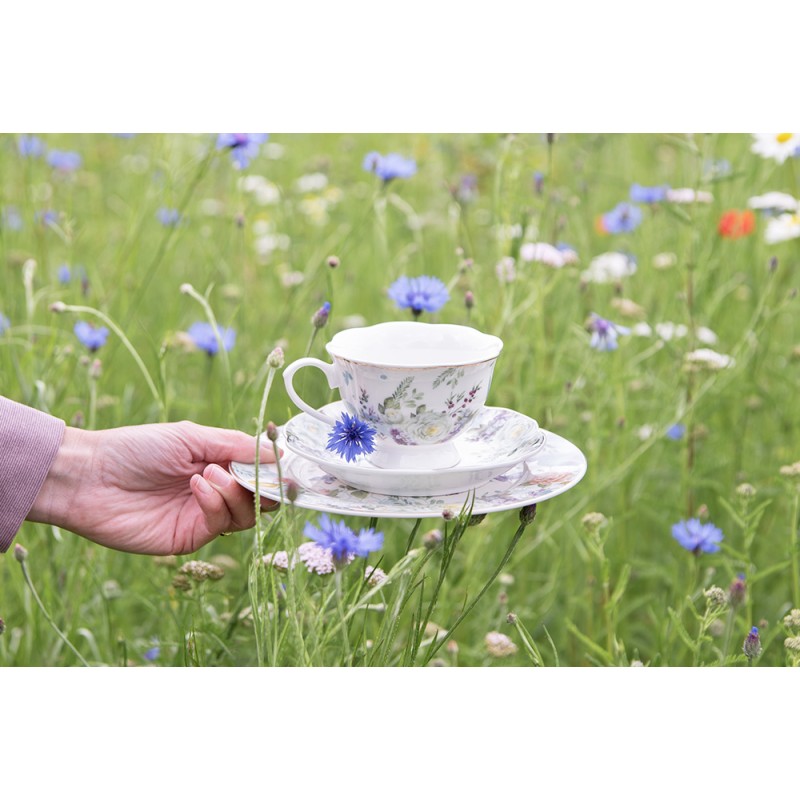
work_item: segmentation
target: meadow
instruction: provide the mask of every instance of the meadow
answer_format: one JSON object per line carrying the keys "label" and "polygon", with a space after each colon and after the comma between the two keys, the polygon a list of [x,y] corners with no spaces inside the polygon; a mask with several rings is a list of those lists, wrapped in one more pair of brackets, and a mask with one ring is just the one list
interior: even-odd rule
{"label": "meadow", "polygon": [[[26,522],[14,540],[28,552],[22,564],[12,550],[0,557],[0,666],[787,666],[800,664],[800,427],[796,400],[800,370],[796,275],[800,261],[800,134],[352,134],[255,134],[245,149],[223,135],[0,135],[0,394],[51,413],[76,427],[102,428],[181,419],[257,433],[270,421],[280,426],[297,413],[280,380],[281,365],[308,354],[325,359],[324,344],[339,330],[413,316],[387,293],[400,277],[435,276],[447,286],[448,300],[418,319],[473,326],[504,339],[487,403],[524,413],[582,449],[588,472],[574,488],[537,506],[474,517],[468,508],[447,518],[369,520],[384,536],[381,548],[326,570],[300,563],[306,523],[320,526],[320,515],[285,502],[250,531],[220,538],[191,556],[153,557],[114,552],[54,527]],[[308,376],[303,392],[315,406],[334,400],[320,376]],[[79,321],[110,329],[102,345],[75,333]],[[196,323],[219,325],[222,340],[199,337]],[[367,526],[365,518],[343,519],[354,531]]]}

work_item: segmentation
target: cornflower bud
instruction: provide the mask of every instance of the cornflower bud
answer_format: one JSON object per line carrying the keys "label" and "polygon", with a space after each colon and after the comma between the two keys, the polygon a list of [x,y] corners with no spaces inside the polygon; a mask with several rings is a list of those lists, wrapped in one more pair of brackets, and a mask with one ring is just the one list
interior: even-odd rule
{"label": "cornflower bud", "polygon": [[284,481],[285,485],[285,494],[286,498],[290,503],[294,503],[297,499],[299,494],[299,488],[296,482],[290,479],[287,479]]}
{"label": "cornflower bud", "polygon": [[485,518],[486,518],[487,514],[478,514],[470,517],[468,524],[469,527],[476,526],[482,523]]}
{"label": "cornflower bud", "polygon": [[331,304],[326,301],[314,314],[311,321],[314,328],[321,329],[327,324],[329,317],[331,308]]}
{"label": "cornflower bud", "polygon": [[467,291],[464,296],[464,300],[465,306],[467,310],[471,310],[475,304],[474,295],[472,291]]}
{"label": "cornflower bud", "polygon": [[744,653],[750,661],[757,657],[761,654],[762,650],[758,629],[756,626],[753,626],[744,641],[743,648]]}
{"label": "cornflower bud", "polygon": [[267,358],[267,365],[273,369],[279,369],[283,367],[285,362],[285,358],[283,350],[279,345],[271,351]]}
{"label": "cornflower bud", "polygon": [[520,509],[519,516],[520,524],[526,526],[532,523],[536,516],[537,509],[536,504],[531,504],[533,505],[526,506]]}
{"label": "cornflower bud", "polygon": [[89,378],[93,380],[98,380],[102,373],[102,363],[100,359],[94,359],[89,366],[88,373]]}
{"label": "cornflower bud", "polygon": [[14,551],[14,556],[17,561],[22,564],[26,561],[28,555],[28,551],[24,547],[16,543]]}
{"label": "cornflower bud", "polygon": [[277,426],[271,421],[267,423],[266,430],[266,434],[268,439],[273,442],[277,441],[279,435]]}
{"label": "cornflower bud", "polygon": [[445,508],[441,513],[442,518],[446,521],[450,521],[455,518],[455,514],[451,508]]}
{"label": "cornflower bud", "polygon": [[746,582],[744,573],[739,573],[730,585],[728,592],[728,598],[731,605],[735,608],[740,606],[745,601],[746,593]]}

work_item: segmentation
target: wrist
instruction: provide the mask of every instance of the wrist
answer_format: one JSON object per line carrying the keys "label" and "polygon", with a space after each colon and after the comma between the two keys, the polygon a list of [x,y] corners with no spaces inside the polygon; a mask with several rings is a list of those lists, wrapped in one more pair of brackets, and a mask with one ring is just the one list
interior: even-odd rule
{"label": "wrist", "polygon": [[88,469],[92,462],[94,451],[94,433],[66,426],[62,442],[45,480],[27,517],[30,521],[46,523],[69,529],[71,513],[76,504],[75,499]]}

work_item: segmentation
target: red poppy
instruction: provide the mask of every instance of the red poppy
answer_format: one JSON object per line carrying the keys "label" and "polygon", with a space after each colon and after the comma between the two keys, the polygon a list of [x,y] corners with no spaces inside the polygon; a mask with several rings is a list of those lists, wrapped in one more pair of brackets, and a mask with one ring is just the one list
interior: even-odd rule
{"label": "red poppy", "polygon": [[718,231],[720,235],[726,238],[736,239],[749,235],[754,232],[755,224],[755,213],[751,210],[746,210],[742,211],[733,209],[723,213],[718,225]]}

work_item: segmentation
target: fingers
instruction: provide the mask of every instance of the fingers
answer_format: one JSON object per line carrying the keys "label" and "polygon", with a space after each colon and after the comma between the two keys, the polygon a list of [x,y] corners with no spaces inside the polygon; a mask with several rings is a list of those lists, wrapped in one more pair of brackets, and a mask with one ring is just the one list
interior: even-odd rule
{"label": "fingers", "polygon": [[[231,461],[254,462],[256,453],[256,438],[240,431],[198,425],[193,423],[176,423],[183,426],[196,461],[204,461],[218,464],[222,463],[226,464]],[[260,446],[259,461],[266,463],[271,463],[275,461],[275,453],[271,442],[267,441]]]}
{"label": "fingers", "polygon": [[[210,538],[220,533],[248,529],[255,524],[253,494],[238,484],[227,471],[215,464],[209,464],[201,475],[194,475],[190,481],[193,493],[205,517]],[[279,504],[269,500],[262,499],[262,509],[266,511],[274,510]]]}

